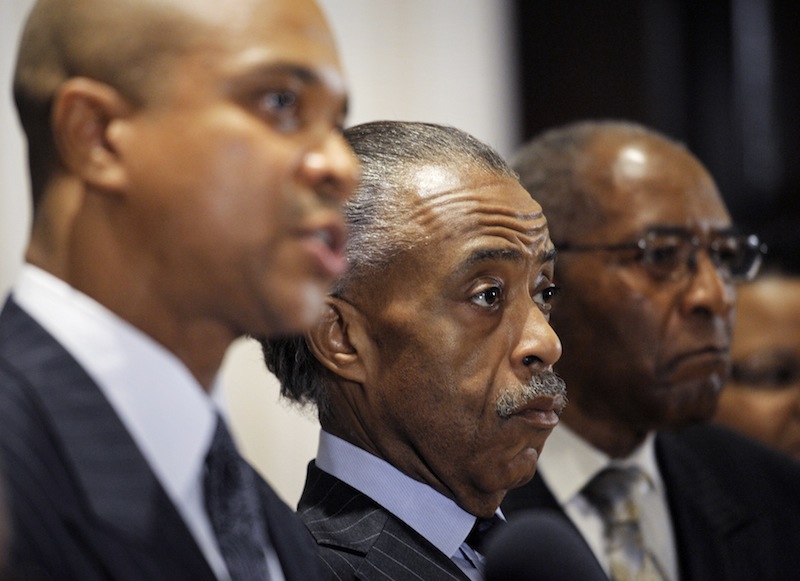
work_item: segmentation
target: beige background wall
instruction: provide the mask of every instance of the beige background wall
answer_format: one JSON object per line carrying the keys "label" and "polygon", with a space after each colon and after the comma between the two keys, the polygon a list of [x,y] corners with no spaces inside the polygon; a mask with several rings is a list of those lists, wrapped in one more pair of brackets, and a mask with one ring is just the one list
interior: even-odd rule
{"label": "beige background wall", "polygon": [[[494,145],[502,154],[509,155],[518,141],[514,95],[508,3],[503,0],[318,0],[327,12],[336,35],[352,92],[350,124],[377,119],[398,119],[432,121],[455,125]],[[243,340],[231,347],[223,369],[226,399],[236,432],[244,451],[290,504],[296,503],[303,485],[306,463],[314,456],[318,429],[312,415],[287,408],[278,402],[276,381],[262,367],[257,347]],[[0,0],[0,209],[0,294],[9,288],[20,263],[30,219],[22,137],[11,105],[10,81],[18,30],[32,0]]]}

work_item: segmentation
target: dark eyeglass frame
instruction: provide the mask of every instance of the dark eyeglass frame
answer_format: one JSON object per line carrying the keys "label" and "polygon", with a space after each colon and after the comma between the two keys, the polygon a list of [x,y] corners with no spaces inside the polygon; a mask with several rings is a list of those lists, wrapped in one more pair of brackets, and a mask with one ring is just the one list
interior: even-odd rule
{"label": "dark eyeglass frame", "polygon": [[[710,240],[703,240],[698,236],[682,228],[654,228],[646,232],[637,241],[609,244],[575,244],[565,243],[556,245],[557,252],[630,251],[638,251],[637,259],[650,275],[659,280],[675,280],[684,279],[697,270],[697,252],[703,248],[716,268],[726,280],[736,283],[750,281],[757,275],[767,251],[766,247],[755,234],[740,234],[736,232],[717,232],[709,236]],[[674,249],[678,257],[673,264],[659,268],[655,254],[666,249]],[[725,261],[723,251],[735,248],[739,251],[734,260]],[[656,244],[671,236],[676,243],[672,244]]]}

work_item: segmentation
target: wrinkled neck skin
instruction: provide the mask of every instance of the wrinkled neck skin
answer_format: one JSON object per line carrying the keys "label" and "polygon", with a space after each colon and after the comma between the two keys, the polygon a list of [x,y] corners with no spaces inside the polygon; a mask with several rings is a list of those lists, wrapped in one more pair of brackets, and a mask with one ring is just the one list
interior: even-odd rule
{"label": "wrinkled neck skin", "polygon": [[237,335],[210,317],[194,315],[188,305],[177,304],[169,295],[170,280],[158,269],[156,261],[127,246],[117,227],[107,217],[119,200],[111,196],[89,196],[78,183],[61,177],[55,183],[56,194],[46,196],[37,209],[26,257],[27,261],[57,277],[101,304],[148,335],[178,357],[187,367],[206,392],[210,390],[228,347]]}
{"label": "wrinkled neck skin", "polygon": [[489,518],[495,513],[508,491],[506,490],[486,492],[472,487],[467,483],[457,486],[448,485],[423,459],[410,443],[397,440],[377,440],[366,425],[360,419],[356,408],[344,402],[346,398],[340,396],[349,388],[361,389],[348,381],[333,388],[330,400],[330,412],[320,419],[321,426],[326,431],[386,461],[411,478],[425,484],[454,501],[463,509],[472,514],[480,517]]}

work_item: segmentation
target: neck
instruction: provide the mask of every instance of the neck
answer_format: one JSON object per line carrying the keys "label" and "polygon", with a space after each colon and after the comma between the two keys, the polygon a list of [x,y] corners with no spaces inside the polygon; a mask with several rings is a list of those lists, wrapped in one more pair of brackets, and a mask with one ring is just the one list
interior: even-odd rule
{"label": "neck", "polygon": [[576,405],[572,401],[562,415],[560,421],[564,422],[569,428],[593,446],[613,459],[627,458],[633,451],[643,443],[649,431],[645,429],[636,428],[608,417],[598,417],[592,414],[586,414]]}
{"label": "neck", "polygon": [[231,329],[208,314],[207,310],[192,304],[192,297],[185,296],[186,283],[158,269],[158,263],[125,243],[124,236],[119,236],[112,224],[93,215],[95,209],[79,189],[64,188],[55,196],[45,198],[35,217],[31,241],[26,254],[26,260],[59,278],[96,301],[158,342],[180,359],[206,392],[210,391],[227,349],[237,336]]}
{"label": "neck", "polygon": [[335,394],[340,394],[346,390],[334,389],[330,403],[330,412],[319,419],[324,430],[363,449],[373,455],[384,460],[411,478],[427,485],[443,495],[453,500],[464,510],[476,516],[490,518],[496,511],[508,490],[483,491],[467,482],[458,482],[453,479],[442,478],[427,464],[410,443],[391,436],[383,438],[379,437],[375,430],[369,429],[359,418],[358,414],[351,405],[342,405],[342,401]]}

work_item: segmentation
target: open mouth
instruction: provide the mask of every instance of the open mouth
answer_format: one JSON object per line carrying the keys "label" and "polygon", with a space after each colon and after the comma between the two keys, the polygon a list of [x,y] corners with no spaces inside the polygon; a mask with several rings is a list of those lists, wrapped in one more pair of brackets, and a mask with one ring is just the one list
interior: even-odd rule
{"label": "open mouth", "polygon": [[346,271],[347,265],[344,255],[344,250],[346,238],[344,227],[339,223],[332,221],[323,226],[306,229],[301,233],[301,237],[305,239],[307,251],[315,258],[317,264],[326,276],[333,277],[339,276]]}

